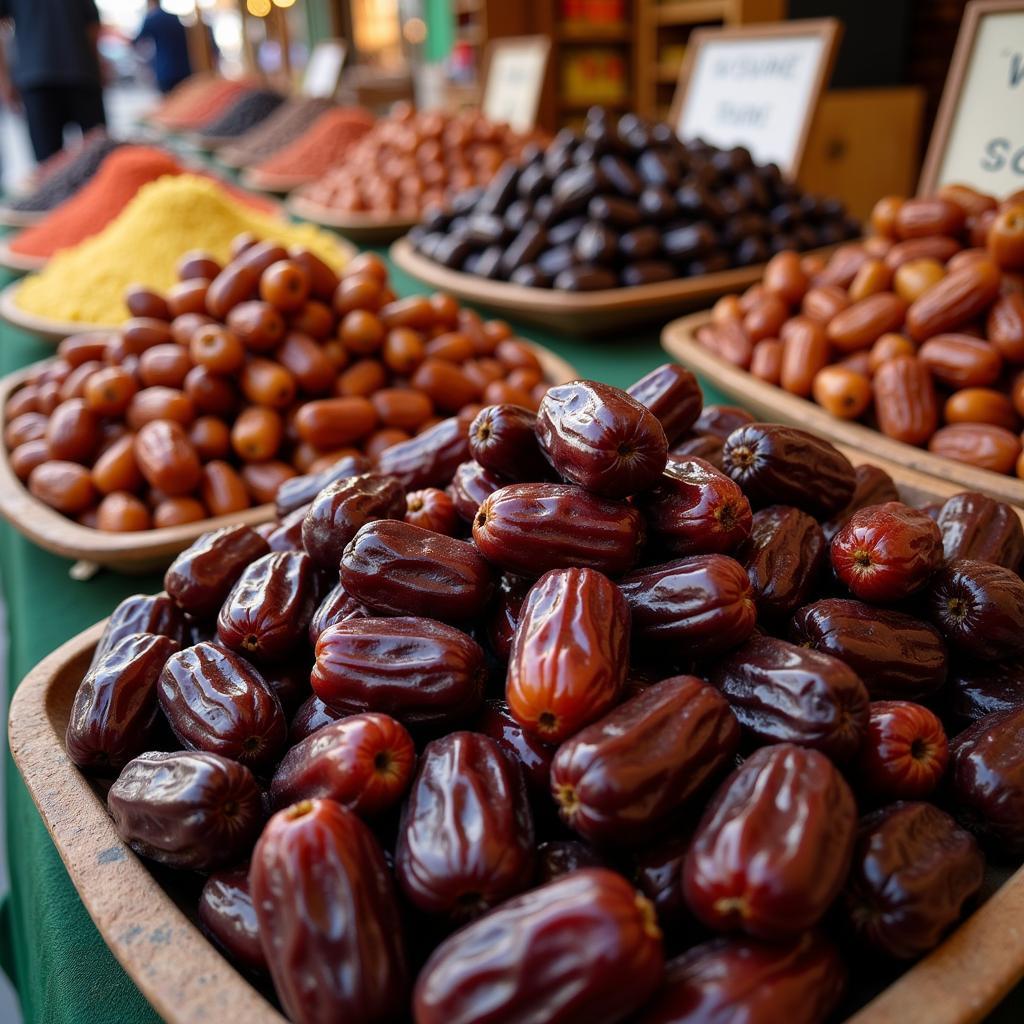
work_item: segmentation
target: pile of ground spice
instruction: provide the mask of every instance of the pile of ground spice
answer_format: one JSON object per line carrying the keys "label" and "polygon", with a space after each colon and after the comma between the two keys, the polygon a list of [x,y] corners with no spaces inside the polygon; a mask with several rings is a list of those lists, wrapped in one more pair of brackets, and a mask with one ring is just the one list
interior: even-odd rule
{"label": "pile of ground spice", "polygon": [[191,174],[166,176],[143,186],[123,210],[102,231],[73,248],[59,251],[40,273],[27,276],[18,287],[14,301],[24,311],[52,320],[89,324],[117,325],[129,316],[122,297],[129,286],[136,283],[164,293],[177,281],[176,266],[184,252],[200,248],[225,263],[229,260],[231,241],[242,232],[309,249],[339,270],[345,264],[347,252],[335,235],[307,224],[292,224],[280,217],[259,212],[238,202],[223,186],[210,178]]}
{"label": "pile of ground spice", "polygon": [[330,169],[342,163],[353,144],[369,132],[374,123],[373,115],[360,107],[332,109],[323,114],[299,138],[253,167],[254,172],[273,177],[289,179],[297,185],[314,181]]}
{"label": "pile of ground spice", "polygon": [[249,91],[240,96],[220,115],[203,124],[199,134],[205,139],[214,140],[239,136],[261,123],[277,109],[284,100],[283,95],[275,90],[258,89]]}
{"label": "pile of ground spice", "polygon": [[202,93],[214,83],[221,81],[220,76],[210,72],[202,72],[191,75],[176,86],[160,100],[159,104],[145,115],[145,119],[159,124],[167,119],[173,119],[186,112],[190,105],[197,102]]}
{"label": "pile of ground spice", "polygon": [[179,131],[197,130],[218,117],[228,109],[244,94],[252,90],[252,83],[218,78],[213,78],[204,81],[194,94],[187,95],[188,102],[182,102],[180,108],[176,105],[171,111],[152,115],[150,120],[170,130]]}
{"label": "pile of ground spice", "polygon": [[12,209],[27,212],[44,212],[53,209],[75,194],[93,177],[104,160],[122,144],[102,131],[87,135],[79,147],[46,170],[31,192],[11,199],[8,204]]}
{"label": "pile of ground spice", "polygon": [[218,149],[217,158],[238,167],[250,166],[276,152],[299,137],[326,111],[335,105],[330,99],[318,97],[295,97],[287,100],[263,121],[233,142]]}

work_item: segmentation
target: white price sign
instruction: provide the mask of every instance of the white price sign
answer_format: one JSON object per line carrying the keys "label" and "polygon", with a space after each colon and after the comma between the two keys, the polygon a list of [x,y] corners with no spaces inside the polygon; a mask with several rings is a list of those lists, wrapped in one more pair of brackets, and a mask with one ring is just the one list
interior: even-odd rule
{"label": "white price sign", "polygon": [[482,112],[489,120],[508,123],[515,131],[528,131],[535,126],[550,50],[550,40],[542,36],[501,38],[493,40],[487,49],[483,92],[481,104]]}

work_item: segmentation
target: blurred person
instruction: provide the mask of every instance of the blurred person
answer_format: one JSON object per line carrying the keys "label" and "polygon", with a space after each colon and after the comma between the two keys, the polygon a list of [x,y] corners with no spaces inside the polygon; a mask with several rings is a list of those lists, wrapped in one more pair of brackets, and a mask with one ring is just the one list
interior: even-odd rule
{"label": "blurred person", "polygon": [[186,29],[177,16],[162,9],[158,0],[148,0],[148,9],[140,29],[134,41],[136,46],[147,41],[151,44],[150,65],[160,92],[166,94],[192,73]]}
{"label": "blurred person", "polygon": [[9,73],[5,63],[0,63],[0,96],[15,110],[19,103],[24,112],[35,157],[39,163],[63,148],[65,126],[77,125],[83,133],[106,123],[98,49],[100,19],[94,0],[0,0],[0,19],[11,19],[14,27],[13,73]]}

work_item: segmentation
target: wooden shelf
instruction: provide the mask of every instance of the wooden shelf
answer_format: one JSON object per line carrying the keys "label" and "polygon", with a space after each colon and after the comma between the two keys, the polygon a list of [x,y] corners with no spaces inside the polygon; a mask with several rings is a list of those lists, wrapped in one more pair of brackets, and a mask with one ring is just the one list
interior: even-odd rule
{"label": "wooden shelf", "polygon": [[666,64],[662,63],[657,65],[655,71],[655,78],[658,83],[669,84],[674,84],[678,82],[681,65],[681,61],[673,64]]}
{"label": "wooden shelf", "polygon": [[605,24],[599,23],[588,24],[578,23],[562,23],[557,28],[559,39],[566,43],[594,44],[609,43],[632,43],[632,29],[630,25],[625,23],[618,24],[614,23]]}
{"label": "wooden shelf", "polygon": [[729,5],[728,0],[672,0],[672,2],[655,3],[652,13],[656,22],[663,25],[687,25],[724,20],[727,16]]}
{"label": "wooden shelf", "polygon": [[560,110],[570,112],[585,111],[592,107],[596,106],[615,111],[626,111],[630,106],[629,98],[617,99],[600,99],[596,98],[587,100],[558,97],[557,105]]}

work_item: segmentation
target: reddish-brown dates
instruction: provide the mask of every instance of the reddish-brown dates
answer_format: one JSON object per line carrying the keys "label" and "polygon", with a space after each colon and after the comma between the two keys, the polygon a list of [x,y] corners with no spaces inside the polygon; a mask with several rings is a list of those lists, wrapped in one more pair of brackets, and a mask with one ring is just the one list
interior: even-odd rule
{"label": "reddish-brown dates", "polygon": [[652,412],[661,424],[670,446],[679,440],[694,424],[702,409],[703,397],[699,382],[691,372],[677,363],[666,363],[651,371],[626,390],[629,395]]}
{"label": "reddish-brown dates", "polygon": [[756,506],[775,504],[792,505],[814,515],[830,515],[847,506],[854,495],[856,484],[855,470],[848,459],[827,441],[799,429],[776,424],[752,423],[738,429],[728,436],[723,451],[723,462],[726,473],[741,486],[748,499]]}
{"label": "reddish-brown dates", "polygon": [[873,949],[896,959],[914,959],[935,947],[960,918],[966,906],[980,890],[984,874],[984,858],[974,838],[943,811],[929,803],[903,802],[887,806],[865,817],[859,825],[851,871],[844,895],[845,913],[855,935]]}
{"label": "reddish-brown dates", "polygon": [[380,847],[368,827],[356,815],[330,800],[304,801],[275,814],[267,824],[253,854],[249,878],[262,946],[278,996],[290,1020],[303,1024],[345,1020],[382,1024],[400,1017],[407,997],[407,967],[396,897]]}
{"label": "reddish-brown dates", "polygon": [[324,630],[334,624],[352,619],[369,617],[373,613],[348,593],[342,584],[338,583],[326,594],[311,617],[308,632],[310,644],[314,647]]}
{"label": "reddish-brown dates", "polygon": [[830,543],[832,538],[845,523],[853,513],[864,507],[899,500],[899,495],[895,485],[888,473],[872,464],[861,464],[855,467],[856,484],[854,494],[848,505],[820,524],[826,540]]}
{"label": "reddish-brown dates", "polygon": [[247,868],[242,870],[228,870],[215,873],[208,878],[201,892],[198,908],[199,920],[204,930],[225,952],[234,963],[244,968],[262,973],[267,972],[267,964],[260,941],[258,925],[249,887]]}
{"label": "reddish-brown dates", "polygon": [[447,491],[460,518],[471,525],[481,504],[493,493],[508,483],[508,479],[485,468],[477,462],[471,460],[458,465]]}
{"label": "reddish-brown dates", "polygon": [[248,767],[209,751],[147,752],[128,762],[107,795],[107,804],[119,836],[139,855],[173,868],[210,870],[245,859],[258,835],[264,819],[262,794]]}
{"label": "reddish-brown dates", "polygon": [[178,740],[188,748],[213,752],[259,769],[272,765],[280,755],[286,740],[287,726],[279,700],[259,673],[241,657],[215,644],[202,642],[169,656],[164,666],[157,685],[160,705]]}
{"label": "reddish-brown dates", "polygon": [[668,445],[665,433],[656,415],[625,392],[611,386],[591,381],[576,381],[549,389],[538,410],[536,429],[541,448],[548,460],[563,479],[604,497],[622,498],[646,489],[657,481],[665,467]]}
{"label": "reddish-brown dates", "polygon": [[426,618],[400,617],[392,618],[366,618],[338,623],[323,631],[316,645],[316,662],[311,677],[313,690],[331,710],[341,715],[373,711],[391,715],[407,726],[456,722],[472,714],[481,704],[486,673],[483,650],[469,636],[450,626]]}
{"label": "reddish-brown dates", "polygon": [[459,517],[451,497],[444,491],[437,488],[425,488],[407,494],[404,521],[411,525],[449,536],[454,535],[459,527]]}
{"label": "reddish-brown dates", "polygon": [[740,728],[726,701],[715,689],[693,676],[680,676],[656,683],[573,736],[560,746],[551,767],[551,790],[565,823],[594,843],[636,843],[650,838],[668,819],[729,765],[740,741]]}
{"label": "reddish-brown dates", "polygon": [[310,504],[320,491],[337,480],[366,473],[370,467],[368,460],[360,455],[343,457],[327,469],[320,472],[296,476],[284,481],[278,489],[275,500],[275,507],[278,517],[283,519],[288,513]]}
{"label": "reddish-brown dates", "polygon": [[690,909],[709,926],[718,930],[740,929],[751,935],[773,941],[793,937],[818,923],[840,892],[851,860],[856,826],[856,806],[848,784],[824,754],[788,743],[757,749],[721,786],[698,826],[684,869],[684,889]]}
{"label": "reddish-brown dates", "polygon": [[434,951],[417,980],[413,1007],[416,1024],[494,1024],[513,1021],[543,1021],[547,1024],[616,1024],[643,1006],[660,985],[663,963],[661,938],[652,906],[620,875],[601,867],[578,870],[511,900],[451,936]]}
{"label": "reddish-brown dates", "polygon": [[475,732],[455,732],[427,744],[403,814],[395,856],[395,875],[406,897],[423,911],[464,919],[476,916],[527,887],[532,878],[534,866],[533,827],[522,777],[515,765],[506,759],[496,741]]}
{"label": "reddish-brown dates", "polygon": [[489,700],[475,724],[475,730],[493,739],[508,759],[519,766],[531,793],[547,797],[550,787],[550,766],[557,748],[541,741],[525,730],[513,716],[504,701]]}
{"label": "reddish-brown dates", "polygon": [[329,798],[362,816],[376,815],[398,802],[409,786],[415,765],[415,748],[407,730],[392,717],[377,713],[365,713],[351,716],[324,726],[289,750],[274,773],[269,792],[272,807],[279,809],[291,803],[317,798]]}
{"label": "reddish-brown dates", "polygon": [[377,472],[397,477],[406,491],[430,487],[443,487],[448,483],[459,464],[470,457],[466,423],[457,417],[450,417],[410,439],[385,449],[377,459]]}
{"label": "reddish-brown dates", "polygon": [[1011,506],[976,492],[964,492],[947,499],[940,510],[937,522],[942,538],[944,555],[947,562],[963,559],[991,562],[1016,571],[1024,557],[1024,528],[1018,515]]}
{"label": "reddish-brown dates", "polygon": [[378,612],[428,616],[444,621],[459,622],[476,616],[489,600],[493,584],[491,568],[472,544],[416,527],[399,520],[381,520],[363,525],[346,547],[340,563],[340,582],[352,597]]}
{"label": "reddish-brown dates", "polygon": [[654,904],[660,925],[667,931],[677,932],[694,925],[694,919],[686,904],[682,888],[682,869],[692,838],[689,833],[673,835],[637,852],[633,862],[636,884],[643,894]]}
{"label": "reddish-brown dates", "polygon": [[948,677],[948,710],[955,721],[966,727],[979,719],[996,712],[1024,706],[1024,662],[1017,660],[990,663],[980,662],[976,659],[967,659],[964,663],[954,664]]}
{"label": "reddish-brown dates", "polygon": [[541,451],[535,430],[537,417],[532,411],[516,405],[502,404],[484,407],[469,426],[469,450],[474,460],[482,467],[516,482],[528,482],[546,479],[551,476],[551,468]]}
{"label": "reddish-brown dates", "polygon": [[723,441],[736,430],[754,421],[752,415],[744,409],[735,406],[717,405],[705,405],[692,426],[693,433],[699,435],[711,435],[719,438]]}
{"label": "reddish-brown dates", "polygon": [[550,570],[579,566],[595,569],[612,576],[628,572],[636,563],[643,540],[642,515],[627,503],[597,497],[573,484],[512,484],[495,492],[481,505],[473,522],[473,539],[484,557],[510,573],[536,578]]}
{"label": "reddish-brown dates", "polygon": [[879,701],[871,703],[866,735],[857,760],[858,777],[872,795],[888,799],[922,799],[935,790],[945,770],[948,760],[947,738],[941,722],[933,712],[919,704],[908,701]]}
{"label": "reddish-brown dates", "polygon": [[574,840],[553,840],[541,843],[537,846],[535,881],[541,885],[583,868],[602,867],[604,863],[596,851],[585,843]]}
{"label": "reddish-brown dates", "polygon": [[108,619],[102,635],[95,649],[89,670],[96,666],[103,657],[122,639],[133,634],[145,633],[169,637],[180,646],[184,645],[188,631],[187,623],[181,611],[165,592],[152,595],[135,594],[126,598],[118,604]]}
{"label": "reddish-brown dates", "polygon": [[330,710],[316,694],[312,694],[300,706],[296,712],[290,724],[289,733],[289,743],[293,745],[300,743],[319,729],[328,725],[344,716]]}
{"label": "reddish-brown dates", "polygon": [[831,543],[831,558],[836,574],[855,596],[863,600],[883,603],[901,600],[923,587],[933,572],[941,566],[943,559],[941,534],[933,520],[925,513],[898,502],[889,502],[878,506],[870,506],[857,511],[835,535]]}
{"label": "reddish-brown dates", "polygon": [[527,731],[546,742],[560,742],[609,711],[620,695],[628,666],[630,619],[629,606],[616,586],[595,569],[556,569],[542,577],[530,591],[519,618],[506,676],[506,697],[511,713]]}

